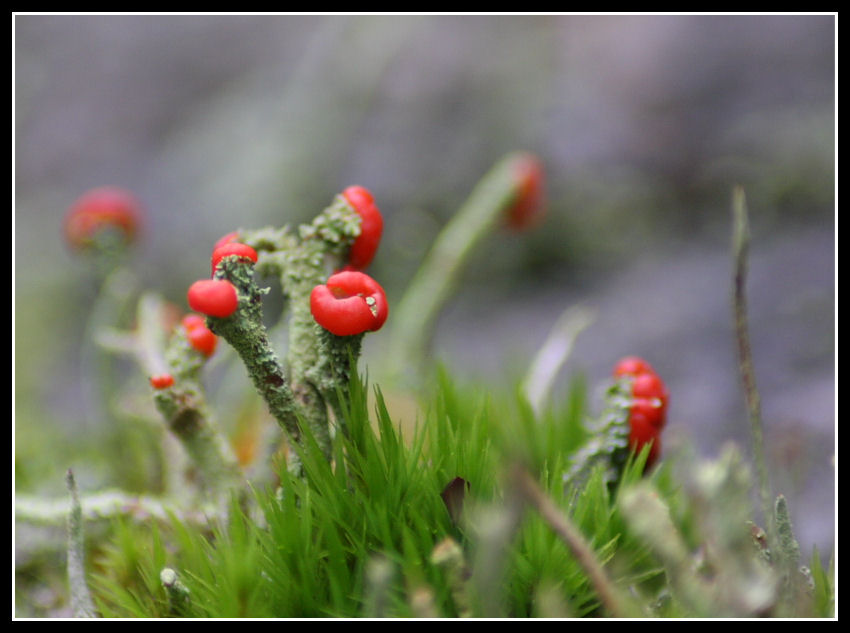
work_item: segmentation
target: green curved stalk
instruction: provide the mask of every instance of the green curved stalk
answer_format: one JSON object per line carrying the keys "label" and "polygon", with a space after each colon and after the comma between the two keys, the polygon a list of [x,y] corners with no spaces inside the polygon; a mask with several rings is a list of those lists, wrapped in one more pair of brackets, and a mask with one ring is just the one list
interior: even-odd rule
{"label": "green curved stalk", "polygon": [[596,313],[591,309],[583,306],[572,306],[562,313],[543,344],[536,354],[522,383],[522,389],[534,411],[539,413],[549,398],[554,381],[572,351],[577,336],[592,323]]}
{"label": "green curved stalk", "polygon": [[440,233],[398,305],[393,311],[388,354],[390,375],[393,379],[415,384],[418,380],[417,374],[424,367],[434,325],[440,311],[455,289],[463,269],[475,247],[494,229],[516,196],[515,160],[521,155],[513,152],[501,160],[485,175],[462,206]]}

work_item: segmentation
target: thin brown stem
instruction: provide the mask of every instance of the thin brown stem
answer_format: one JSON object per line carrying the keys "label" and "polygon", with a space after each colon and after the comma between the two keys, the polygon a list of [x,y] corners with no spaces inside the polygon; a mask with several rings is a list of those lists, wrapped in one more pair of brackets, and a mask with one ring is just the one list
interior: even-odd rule
{"label": "thin brown stem", "polygon": [[733,191],[732,209],[733,213],[733,257],[734,261],[733,284],[733,302],[735,330],[740,373],[747,405],[753,446],[753,453],[759,484],[759,491],[764,519],[768,521],[771,516],[770,491],[764,452],[760,397],[756,384],[748,328],[746,293],[746,282],[748,267],[749,226],[745,195],[742,187],[738,186]]}
{"label": "thin brown stem", "polygon": [[615,586],[608,577],[602,566],[580,532],[545,493],[526,470],[517,467],[515,480],[521,493],[568,547],[588,576],[602,604],[612,617],[627,617],[627,609]]}

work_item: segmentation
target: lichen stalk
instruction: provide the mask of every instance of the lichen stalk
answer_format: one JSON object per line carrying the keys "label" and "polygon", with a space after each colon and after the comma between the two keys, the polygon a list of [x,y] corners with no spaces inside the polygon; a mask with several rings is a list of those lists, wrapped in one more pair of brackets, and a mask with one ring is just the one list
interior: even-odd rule
{"label": "lichen stalk", "polygon": [[207,358],[191,346],[182,327],[176,330],[165,352],[165,360],[175,381],[170,388],[154,391],[154,403],[164,420],[169,431],[178,439],[195,466],[204,482],[206,488],[214,497],[240,482],[242,476],[236,459],[229,445],[212,420],[201,379],[201,372]]}
{"label": "lichen stalk", "polygon": [[212,331],[226,340],[235,350],[242,360],[255,387],[266,403],[271,414],[293,442],[299,442],[301,435],[297,406],[285,372],[270,344],[267,331],[262,321],[262,296],[266,291],[259,288],[253,280],[253,264],[243,258],[225,257],[217,268],[213,278],[228,280],[236,287],[239,301],[237,310],[227,318],[208,317],[207,324]]}
{"label": "lichen stalk", "polygon": [[344,264],[347,252],[360,230],[360,217],[340,195],[309,224],[300,226],[298,232],[299,240],[297,246],[287,251],[281,277],[281,284],[284,294],[290,298],[289,343],[287,356],[294,398],[298,403],[318,445],[329,458],[331,450],[330,431],[328,416],[328,404],[333,402],[334,386],[333,374],[322,344],[324,330],[317,325],[310,310],[309,296],[315,286],[325,283],[330,273]]}

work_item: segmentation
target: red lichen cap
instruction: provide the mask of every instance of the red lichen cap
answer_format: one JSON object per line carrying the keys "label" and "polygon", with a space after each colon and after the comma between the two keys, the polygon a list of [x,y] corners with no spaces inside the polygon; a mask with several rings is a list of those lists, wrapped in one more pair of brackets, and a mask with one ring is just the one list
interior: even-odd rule
{"label": "red lichen cap", "polygon": [[238,308],[238,292],[231,282],[224,280],[208,279],[197,281],[190,286],[187,292],[187,299],[190,307],[197,312],[214,317],[225,318],[231,315]]}
{"label": "red lichen cap", "polygon": [[258,255],[255,249],[243,243],[233,241],[229,241],[214,248],[211,257],[211,267],[213,274],[219,262],[225,257],[230,256],[236,256],[248,259],[255,263],[258,261]]}
{"label": "red lichen cap", "polygon": [[354,270],[363,270],[368,267],[375,255],[379,245],[383,229],[383,219],[378,207],[374,204],[374,198],[369,190],[361,186],[350,186],[343,191],[341,195],[361,218],[360,233],[352,244],[349,254],[348,266]]}
{"label": "red lichen cap", "polygon": [[523,153],[516,158],[512,166],[516,187],[514,201],[507,211],[506,216],[507,225],[511,228],[518,231],[527,230],[539,224],[545,215],[545,174],[543,166],[538,157],[529,153]]}
{"label": "red lichen cap", "polygon": [[198,314],[187,314],[181,321],[187,339],[191,346],[205,356],[209,357],[215,352],[217,345],[218,338],[206,325],[206,319],[202,316]]}
{"label": "red lichen cap", "polygon": [[617,377],[629,375],[634,376],[645,373],[654,373],[654,370],[650,364],[642,358],[635,356],[627,356],[616,362],[613,372],[614,377]]}
{"label": "red lichen cap", "polygon": [[154,389],[160,390],[165,389],[172,386],[175,381],[172,375],[168,373],[159,374],[150,376],[149,381],[151,385]]}
{"label": "red lichen cap", "polygon": [[644,419],[639,416],[632,416],[630,419],[630,425],[629,446],[634,453],[639,453],[647,443],[652,442],[645,464],[645,468],[651,467],[660,455],[661,447],[660,433],[654,426]]}
{"label": "red lichen cap", "polygon": [[612,372],[615,379],[627,381],[630,389],[631,401],[628,420],[630,428],[629,445],[634,452],[639,452],[645,443],[653,441],[645,466],[650,467],[659,457],[661,449],[660,434],[666,423],[667,404],[669,399],[667,386],[645,359],[635,356],[626,356],[616,363]]}
{"label": "red lichen cap", "polygon": [[238,241],[239,235],[239,231],[233,231],[226,234],[217,240],[213,247],[213,250],[221,246],[229,243]]}
{"label": "red lichen cap", "polygon": [[388,317],[388,306],[384,290],[376,281],[363,272],[347,270],[339,272],[331,276],[325,284],[314,287],[310,297],[311,313],[318,324],[337,336],[349,336],[380,329]]}
{"label": "red lichen cap", "polygon": [[72,249],[84,249],[91,246],[97,233],[106,228],[118,229],[124,236],[128,243],[134,239],[138,231],[141,217],[141,206],[136,197],[127,190],[117,187],[106,186],[89,190],[74,202],[66,214],[64,225],[65,238]]}

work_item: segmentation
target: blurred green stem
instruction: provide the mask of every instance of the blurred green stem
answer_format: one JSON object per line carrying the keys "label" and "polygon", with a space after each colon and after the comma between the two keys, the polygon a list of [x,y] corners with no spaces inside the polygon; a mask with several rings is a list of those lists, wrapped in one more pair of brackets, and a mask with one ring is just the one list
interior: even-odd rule
{"label": "blurred green stem", "polygon": [[515,162],[520,154],[512,153],[503,158],[485,175],[462,206],[440,233],[391,317],[392,324],[389,342],[389,371],[393,379],[416,384],[424,367],[434,325],[441,309],[454,290],[466,262],[476,246],[492,231],[516,196]]}
{"label": "blurred green stem", "polygon": [[523,381],[522,388],[525,395],[535,412],[539,413],[549,398],[554,381],[570,354],[577,336],[592,323],[595,316],[594,311],[584,306],[572,306],[563,312],[535,356]]}
{"label": "blurred green stem", "polygon": [[715,598],[711,585],[703,580],[696,572],[687,545],[671,519],[669,508],[650,484],[643,482],[623,489],[618,499],[619,508],[625,518],[630,530],[640,539],[645,542],[662,563],[668,576],[670,584],[679,600],[693,613],[699,617],[707,617],[712,614],[711,608]]}
{"label": "blurred green stem", "polygon": [[114,356],[112,350],[104,349],[99,340],[103,333],[117,327],[121,316],[133,296],[136,283],[135,277],[125,268],[117,268],[104,278],[92,303],[86,325],[81,352],[79,376],[80,388],[87,393],[86,405],[88,410],[87,418],[101,424],[106,424],[115,390]]}

